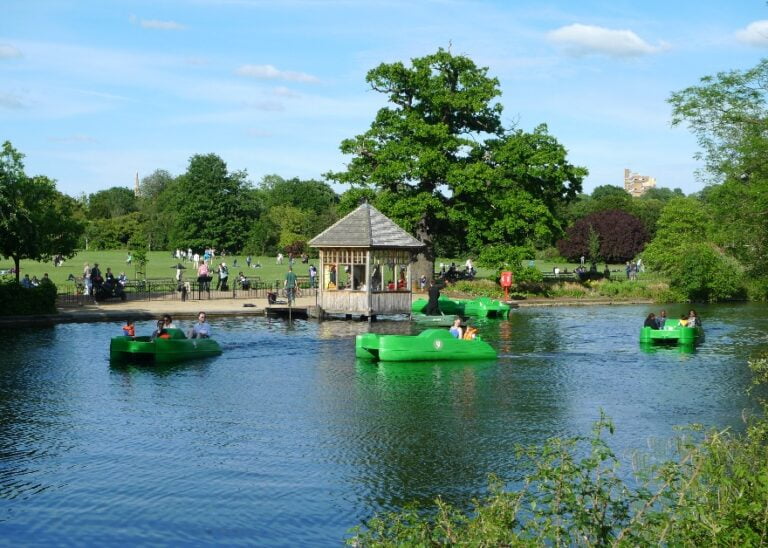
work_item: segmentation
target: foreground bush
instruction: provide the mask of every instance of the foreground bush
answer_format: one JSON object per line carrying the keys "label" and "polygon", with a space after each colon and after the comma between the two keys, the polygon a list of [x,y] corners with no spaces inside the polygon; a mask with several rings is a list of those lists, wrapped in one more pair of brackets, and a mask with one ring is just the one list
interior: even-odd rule
{"label": "foreground bush", "polygon": [[56,299],[57,293],[56,286],[51,283],[45,283],[33,288],[25,288],[14,281],[0,282],[0,316],[47,314],[56,313]]}
{"label": "foreground bush", "polygon": [[[649,545],[690,546],[758,546],[768,544],[768,421],[763,413],[762,417],[752,419],[745,434],[736,435],[726,431],[711,431],[696,443],[691,435],[679,438],[674,458],[659,464],[646,466],[635,474],[631,484],[620,478],[618,460],[605,440],[605,434],[614,432],[612,423],[602,414],[590,438],[552,439],[541,448],[519,450],[531,469],[518,491],[505,491],[500,481],[492,479],[490,496],[472,501],[470,510],[457,508],[437,498],[432,509],[409,508],[399,513],[389,513],[372,518],[362,527],[355,527],[347,543],[354,546],[451,545],[489,546],[552,545],[557,546],[626,546]],[[755,384],[765,384],[768,379],[768,359],[761,358],[750,362]],[[699,429],[694,427],[689,431],[696,436]]]}

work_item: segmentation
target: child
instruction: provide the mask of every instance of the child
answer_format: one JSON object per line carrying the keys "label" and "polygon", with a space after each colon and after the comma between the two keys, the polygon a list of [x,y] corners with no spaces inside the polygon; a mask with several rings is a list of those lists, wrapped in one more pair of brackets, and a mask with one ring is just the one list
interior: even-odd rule
{"label": "child", "polygon": [[687,315],[683,314],[680,319],[679,321],[679,325],[683,327],[684,327],[688,326],[689,320]]}
{"label": "child", "polygon": [[124,336],[135,337],[135,331],[134,320],[130,319],[126,321],[126,325],[122,328]]}

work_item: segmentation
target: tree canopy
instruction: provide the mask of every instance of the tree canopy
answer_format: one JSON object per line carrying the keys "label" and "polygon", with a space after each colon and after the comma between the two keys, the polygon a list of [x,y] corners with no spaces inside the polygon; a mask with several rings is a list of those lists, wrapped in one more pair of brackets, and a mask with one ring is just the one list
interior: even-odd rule
{"label": "tree canopy", "polygon": [[10,142],[6,141],[0,154],[0,254],[13,260],[15,265],[17,282],[19,275],[19,265],[21,260],[49,260],[57,254],[67,257],[73,256],[84,225],[77,215],[77,205],[75,200],[58,192],[53,181],[43,176],[28,177],[24,172],[23,155],[14,149]]}
{"label": "tree canopy", "polygon": [[501,123],[502,106],[496,101],[501,93],[498,80],[488,76],[488,69],[479,67],[469,58],[440,49],[436,53],[412,60],[409,68],[400,62],[382,64],[368,72],[366,80],[372,89],[387,96],[389,104],[378,112],[367,132],[341,142],[342,152],[353,156],[345,171],[328,173],[327,178],[343,183],[377,189],[376,206],[427,245],[416,269],[417,274],[432,275],[435,246],[444,234],[454,239],[458,231],[476,251],[486,247],[496,247],[495,259],[500,248],[509,251],[508,259],[519,258],[519,248],[531,247],[537,238],[551,238],[560,228],[552,212],[555,204],[572,199],[579,190],[587,170],[572,166],[565,160],[565,149],[541,126],[531,134],[516,130],[505,130]]}
{"label": "tree canopy", "polygon": [[88,219],[109,219],[122,216],[139,210],[137,200],[133,190],[125,187],[113,187],[106,190],[102,190],[89,195],[88,200]]}
{"label": "tree canopy", "polygon": [[258,207],[246,178],[245,171],[229,172],[226,163],[215,154],[191,156],[186,173],[178,177],[171,189],[172,193],[169,201],[176,213],[174,223],[170,228],[168,238],[170,247],[189,247],[200,249],[210,246],[231,251],[242,249],[246,239],[248,222],[258,216]]}
{"label": "tree canopy", "polygon": [[[586,256],[595,262],[599,257],[602,261],[617,263],[623,262],[633,259],[643,248],[648,239],[647,233],[643,224],[639,219],[624,211],[618,210],[609,210],[596,212],[579,220],[567,229],[565,238],[557,242],[557,246],[562,256],[572,261],[577,261],[582,256]],[[595,234],[599,242],[599,251],[595,257],[593,241]]]}

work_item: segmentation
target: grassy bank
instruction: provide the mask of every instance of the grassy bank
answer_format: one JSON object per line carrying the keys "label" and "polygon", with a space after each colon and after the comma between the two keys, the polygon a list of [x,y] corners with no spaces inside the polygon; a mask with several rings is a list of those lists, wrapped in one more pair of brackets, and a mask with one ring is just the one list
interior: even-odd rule
{"label": "grassy bank", "polygon": [[[610,265],[617,274],[612,281],[601,281],[581,283],[548,281],[537,284],[527,284],[512,288],[512,296],[518,298],[530,296],[581,298],[602,297],[615,299],[630,298],[652,299],[660,302],[676,300],[670,296],[667,283],[649,274],[642,274],[638,281],[625,280],[621,265]],[[103,273],[109,266],[115,275],[125,272],[129,279],[137,279],[135,259],[131,264],[126,263],[127,251],[82,251],[59,267],[55,267],[49,262],[21,261],[21,274],[41,279],[46,272],[52,281],[59,286],[66,283],[70,275],[81,278],[85,262],[91,265],[98,263]],[[274,256],[252,257],[252,267],[247,267],[244,254],[214,258],[214,266],[223,260],[229,267],[230,276],[234,277],[242,270],[248,278],[270,282],[283,279],[288,268],[287,259],[280,266]],[[494,269],[479,267],[476,281],[469,282],[461,281],[447,288],[446,293],[467,296],[487,296],[501,299],[504,293],[495,281],[497,273]],[[151,279],[174,278],[176,261],[170,251],[155,251],[147,254],[146,277]],[[572,272],[576,264],[535,261],[534,266],[544,272],[550,272],[553,264]],[[310,259],[309,263],[294,262],[293,268],[298,276],[308,276],[309,264],[319,265],[318,259]],[[441,262],[447,264],[454,262],[463,269],[464,261],[442,258],[436,260],[436,270]],[[0,270],[9,270],[14,265],[9,259],[0,260]],[[190,262],[182,262],[187,267],[186,278],[194,277],[194,265]]]}

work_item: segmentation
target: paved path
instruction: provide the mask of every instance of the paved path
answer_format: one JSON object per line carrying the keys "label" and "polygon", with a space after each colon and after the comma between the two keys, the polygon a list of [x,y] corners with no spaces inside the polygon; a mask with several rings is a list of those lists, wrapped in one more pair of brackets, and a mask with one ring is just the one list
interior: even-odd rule
{"label": "paved path", "polygon": [[[51,325],[59,323],[69,323],[107,321],[124,321],[129,318],[136,320],[158,319],[165,313],[171,314],[175,319],[194,319],[200,311],[204,311],[211,317],[255,315],[264,315],[268,303],[264,297],[257,299],[214,299],[190,300],[183,302],[179,300],[132,301],[122,302],[113,300],[106,303],[74,307],[60,308],[59,315],[0,317],[0,327],[18,327],[34,325]],[[577,299],[532,299],[509,302],[514,307],[607,305],[632,304],[653,304],[652,300],[637,299],[618,301],[603,298],[599,299]],[[316,296],[297,298],[294,307],[304,309],[316,306]],[[422,298],[422,294],[413,294],[413,299]]]}
{"label": "paved path", "polygon": [[[211,317],[254,315],[264,315],[267,302],[265,298],[258,299],[208,299],[183,301],[178,300],[130,301],[122,302],[118,301],[74,307],[61,307],[59,313],[53,315],[0,317],[0,327],[16,327],[34,325],[50,325],[58,323],[68,323],[106,321],[124,321],[129,318],[136,320],[158,319],[165,313],[171,314],[176,319],[195,318],[200,311],[204,311]],[[297,298],[294,307],[305,309],[316,304],[315,296]]]}

